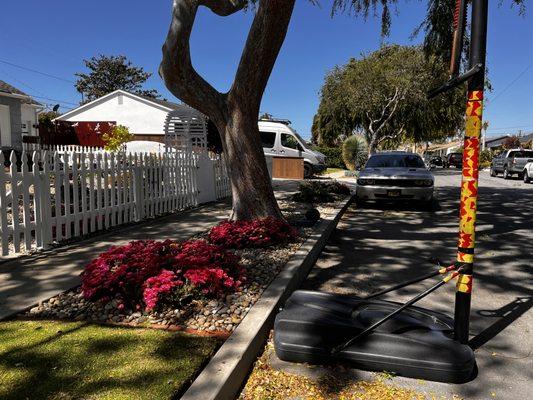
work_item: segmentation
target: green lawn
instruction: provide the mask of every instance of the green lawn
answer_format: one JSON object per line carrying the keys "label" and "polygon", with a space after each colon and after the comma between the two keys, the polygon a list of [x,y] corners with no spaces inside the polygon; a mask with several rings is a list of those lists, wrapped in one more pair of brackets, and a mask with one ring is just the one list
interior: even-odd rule
{"label": "green lawn", "polygon": [[50,321],[9,321],[0,323],[0,398],[5,400],[42,399],[66,400],[75,399],[168,399],[190,381],[193,375],[215,350],[218,343],[213,339],[196,337],[178,333],[144,329],[106,327],[81,323],[69,323]]}

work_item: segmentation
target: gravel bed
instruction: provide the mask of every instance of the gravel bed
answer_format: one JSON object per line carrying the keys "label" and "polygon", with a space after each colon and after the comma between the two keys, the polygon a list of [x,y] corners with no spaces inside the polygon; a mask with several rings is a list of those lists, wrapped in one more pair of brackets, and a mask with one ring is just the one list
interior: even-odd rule
{"label": "gravel bed", "polygon": [[[115,299],[106,304],[85,300],[80,287],[55,296],[19,316],[26,318],[47,318],[117,324],[127,324],[137,326],[153,326],[185,329],[191,331],[201,331],[211,334],[223,335],[231,333],[241,321],[266,288],[292,256],[300,247],[312,231],[312,227],[301,227],[299,237],[291,244],[267,248],[235,250],[236,254],[241,257],[241,264],[246,270],[247,278],[239,290],[220,299],[190,299],[178,307],[166,308],[156,312],[143,312],[117,308],[118,304]],[[295,221],[302,218],[309,206],[281,200],[280,205],[288,221]],[[322,214],[330,212],[335,208],[335,204],[315,206]],[[196,236],[203,237],[206,233]]]}

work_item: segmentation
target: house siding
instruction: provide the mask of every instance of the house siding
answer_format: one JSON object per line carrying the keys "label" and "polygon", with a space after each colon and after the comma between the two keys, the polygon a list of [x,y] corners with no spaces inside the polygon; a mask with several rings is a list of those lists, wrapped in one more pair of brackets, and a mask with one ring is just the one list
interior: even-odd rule
{"label": "house siding", "polygon": [[116,121],[117,124],[127,126],[132,134],[147,137],[155,136],[154,139],[158,136],[164,136],[164,124],[168,111],[160,107],[146,103],[134,97],[131,97],[126,94],[117,93],[117,94],[91,106],[85,109],[82,109],[70,115],[59,117],[60,120],[75,122],[100,121]]}
{"label": "house siding", "polygon": [[22,141],[21,118],[21,101],[18,99],[5,96],[0,96],[0,104],[3,105],[9,106],[10,111],[11,133],[11,146],[5,146],[2,142],[0,145],[4,148],[12,148],[18,150],[22,150]]}
{"label": "house siding", "polygon": [[38,129],[34,127],[38,124],[37,113],[35,107],[27,104],[21,104],[21,124],[30,124],[27,127],[27,132],[23,132],[23,135],[38,136]]}

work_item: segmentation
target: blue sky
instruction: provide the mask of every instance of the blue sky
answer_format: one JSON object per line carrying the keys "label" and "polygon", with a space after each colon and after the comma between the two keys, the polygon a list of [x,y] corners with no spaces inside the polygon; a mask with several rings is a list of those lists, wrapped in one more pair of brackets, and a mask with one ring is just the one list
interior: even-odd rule
{"label": "blue sky", "polygon": [[[74,73],[84,70],[82,60],[98,54],[124,54],[136,64],[154,73],[145,87],[158,89],[169,101],[175,99],[165,88],[156,72],[161,58],[160,48],[165,38],[170,18],[171,0],[130,0],[126,2],[115,0],[85,2],[68,0],[43,1],[39,0],[4,0],[1,5],[0,22],[0,60],[5,61],[74,81]],[[345,63],[349,58],[377,49],[381,43],[379,18],[362,19],[343,15],[330,18],[331,1],[321,0],[321,7],[313,6],[306,0],[298,0],[285,44],[284,44],[263,99],[262,111],[292,120],[295,127],[304,137],[309,137],[312,119],[319,102],[318,95],[325,73],[336,65]],[[491,1],[489,27],[488,64],[494,91],[489,96],[485,116],[490,124],[489,135],[518,132],[533,132],[533,102],[528,95],[533,92],[533,23],[529,12],[525,18],[518,16],[517,10],[508,7],[510,0],[505,0],[501,8]],[[227,90],[231,84],[253,14],[241,13],[225,18],[218,17],[203,8],[198,16],[191,43],[193,64],[219,90]],[[56,104],[60,99],[66,111],[81,99],[71,83],[36,74],[0,62],[0,78],[39,98],[43,102]],[[426,1],[411,0],[400,3],[393,20],[392,35],[386,40],[391,43],[410,44],[419,42],[421,38],[412,41],[408,38],[424,16]]]}

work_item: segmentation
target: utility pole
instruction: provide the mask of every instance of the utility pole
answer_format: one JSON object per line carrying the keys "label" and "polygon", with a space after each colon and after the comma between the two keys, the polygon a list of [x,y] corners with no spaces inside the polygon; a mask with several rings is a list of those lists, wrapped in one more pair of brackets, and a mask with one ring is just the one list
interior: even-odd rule
{"label": "utility pole", "polygon": [[472,0],[472,13],[469,66],[471,70],[476,66],[480,67],[468,82],[468,93],[464,142],[460,211],[460,223],[457,258],[457,264],[462,266],[462,272],[458,277],[456,288],[455,315],[455,322],[454,333],[455,339],[464,344],[468,343],[469,337],[469,325],[474,264],[475,234],[475,227],[477,215],[478,180],[480,139],[482,128],[483,101],[485,78],[488,7],[488,0]]}

